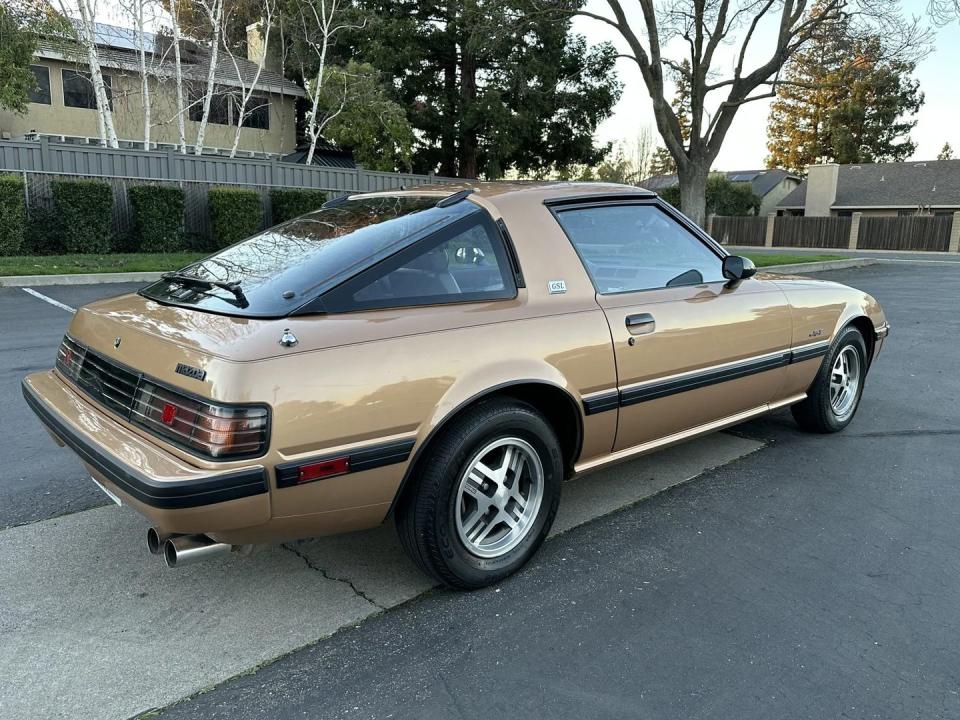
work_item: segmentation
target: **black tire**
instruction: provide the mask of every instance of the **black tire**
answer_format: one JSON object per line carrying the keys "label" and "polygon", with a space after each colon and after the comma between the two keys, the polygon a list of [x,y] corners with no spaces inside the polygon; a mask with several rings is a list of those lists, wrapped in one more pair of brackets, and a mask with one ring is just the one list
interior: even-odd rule
{"label": "black tire", "polygon": [[[478,404],[453,420],[431,444],[424,459],[397,507],[396,520],[399,537],[406,552],[422,570],[444,584],[458,589],[476,589],[498,582],[521,568],[537,550],[551,527],[559,504],[563,467],[561,448],[554,430],[538,411],[528,404],[510,399],[493,399]],[[495,441],[506,438],[520,438],[537,453],[543,472],[543,493],[536,516],[531,519],[528,530],[516,546],[496,558],[483,558],[471,553],[458,534],[455,514],[459,509],[458,491],[461,479],[479,451]]]}
{"label": "black tire", "polygon": [[[807,398],[791,407],[792,414],[799,427],[807,432],[824,433],[832,433],[840,431],[850,423],[858,409],[864,386],[868,367],[866,344],[862,334],[856,327],[848,326],[838,335],[824,359],[818,372],[808,391]],[[840,416],[835,412],[831,403],[830,388],[832,370],[838,358],[847,348],[852,348],[859,358],[859,382],[854,396],[852,409]]]}

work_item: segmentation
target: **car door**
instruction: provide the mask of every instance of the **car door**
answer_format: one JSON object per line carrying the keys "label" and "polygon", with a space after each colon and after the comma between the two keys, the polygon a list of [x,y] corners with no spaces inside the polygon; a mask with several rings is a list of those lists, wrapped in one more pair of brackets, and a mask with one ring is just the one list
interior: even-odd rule
{"label": "car door", "polygon": [[597,297],[609,324],[616,362],[620,412],[614,452],[686,431],[764,405],[776,396],[783,381],[791,340],[791,316],[784,294],[774,284],[750,278],[731,288],[722,276],[722,254],[681,217],[653,200],[633,200],[625,202],[597,202],[553,208],[558,220],[573,243],[596,287]]}

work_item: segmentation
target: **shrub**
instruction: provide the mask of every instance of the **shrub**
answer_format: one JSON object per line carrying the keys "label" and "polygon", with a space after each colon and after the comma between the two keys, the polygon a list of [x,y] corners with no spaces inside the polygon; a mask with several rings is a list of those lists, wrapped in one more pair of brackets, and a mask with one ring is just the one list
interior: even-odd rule
{"label": "shrub", "polygon": [[57,233],[61,239],[62,248],[64,253],[108,253],[112,248],[112,240],[111,236],[113,197],[111,186],[107,182],[89,180],[75,181],[61,181],[51,182],[54,211],[56,213]]}
{"label": "shrub", "polygon": [[272,213],[272,223],[277,224],[300,216],[318,209],[326,200],[326,195],[323,191],[312,189],[271,189],[270,194]]}
{"label": "shrub", "polygon": [[[706,211],[708,215],[712,214],[728,216],[739,216],[756,215],[759,211],[762,200],[754,193],[750,184],[745,182],[731,182],[723,173],[712,173],[708,178],[705,192],[706,198]],[[659,193],[662,199],[679,209],[681,207],[679,186],[673,186],[664,189]]]}
{"label": "shrub", "polygon": [[212,227],[213,245],[207,249],[219,249],[235,243],[255,233],[260,229],[262,221],[262,208],[259,194],[253,190],[234,188],[214,188],[209,191],[209,205]]}
{"label": "shrub", "polygon": [[54,255],[63,253],[62,237],[58,230],[57,216],[53,209],[45,206],[33,206],[28,209],[27,234],[22,251],[26,255]]}
{"label": "shrub", "polygon": [[141,252],[175,252],[185,250],[184,213],[184,190],[175,186],[162,186],[145,185],[133,187],[128,191],[135,213],[134,250]]}
{"label": "shrub", "polygon": [[27,220],[24,199],[24,183],[20,177],[9,175],[0,177],[0,255],[16,255],[21,253],[24,243]]}

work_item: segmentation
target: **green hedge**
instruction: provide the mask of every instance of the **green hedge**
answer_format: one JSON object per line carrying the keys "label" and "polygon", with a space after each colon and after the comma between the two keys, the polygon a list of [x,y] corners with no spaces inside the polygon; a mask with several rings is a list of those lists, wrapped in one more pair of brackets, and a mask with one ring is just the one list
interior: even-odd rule
{"label": "green hedge", "polygon": [[50,182],[57,225],[56,233],[63,253],[108,253],[112,248],[112,217],[113,195],[111,187],[107,182],[89,180],[75,181],[60,181]]}
{"label": "green hedge", "polygon": [[255,191],[236,188],[214,188],[209,191],[209,206],[212,226],[213,244],[209,249],[219,249],[235,243],[258,232],[262,223],[262,208],[259,194]]}
{"label": "green hedge", "polygon": [[319,209],[326,200],[326,195],[323,191],[312,189],[271,189],[270,194],[273,225],[295,218],[312,211]]}
{"label": "green hedge", "polygon": [[134,250],[141,252],[177,252],[185,249],[184,214],[184,190],[175,186],[160,186],[145,185],[133,187],[128,191],[135,213]]}
{"label": "green hedge", "polygon": [[0,176],[0,255],[16,255],[20,253],[23,247],[27,221],[26,210],[24,200],[24,182],[19,176]]}

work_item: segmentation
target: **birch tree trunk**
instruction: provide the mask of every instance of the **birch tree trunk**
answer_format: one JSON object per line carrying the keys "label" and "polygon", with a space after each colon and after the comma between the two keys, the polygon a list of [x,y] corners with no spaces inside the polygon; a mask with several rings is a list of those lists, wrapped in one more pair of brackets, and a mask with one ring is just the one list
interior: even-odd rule
{"label": "birch tree trunk", "polygon": [[151,128],[152,122],[151,101],[147,68],[144,34],[144,0],[134,0],[139,60],[140,64],[141,86],[143,109],[144,138],[143,145],[145,150],[151,150]]}
{"label": "birch tree trunk", "polygon": [[91,81],[93,85],[97,107],[98,117],[98,126],[101,136],[101,140],[107,147],[118,148],[118,143],[109,98],[107,94],[99,61],[94,30],[94,21],[95,10],[88,0],[77,0],[81,18],[80,39],[86,51]]}
{"label": "birch tree trunk", "polygon": [[239,115],[237,119],[235,134],[230,154],[231,159],[235,157],[239,146],[243,124],[247,116],[247,107],[260,77],[266,61],[266,55],[269,50],[269,40],[273,19],[274,3],[270,0],[265,0],[265,27],[263,34],[262,54],[257,65],[257,70],[254,77],[248,87],[244,82],[243,77],[235,57],[228,45],[224,42],[224,48],[232,60],[238,79],[241,85],[241,101],[238,109]]}
{"label": "birch tree trunk", "polygon": [[222,27],[223,5],[223,0],[214,0],[212,7],[203,2],[203,6],[212,25],[212,37],[210,61],[207,77],[206,88],[203,103],[203,109],[194,149],[194,154],[198,156],[202,154],[205,135],[208,122],[211,104],[215,89],[215,81]]}
{"label": "birch tree trunk", "polygon": [[171,16],[174,57],[174,64],[176,107],[179,152],[183,155],[187,153],[185,122],[186,110],[184,100],[182,66],[181,61],[180,32],[178,16],[178,0],[169,0],[169,11]]}

